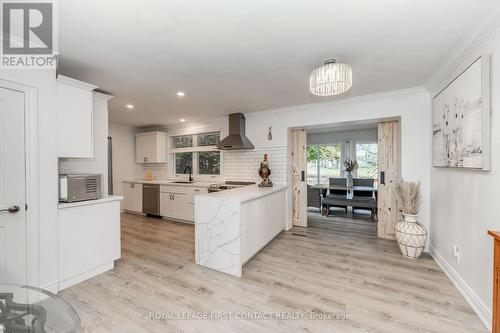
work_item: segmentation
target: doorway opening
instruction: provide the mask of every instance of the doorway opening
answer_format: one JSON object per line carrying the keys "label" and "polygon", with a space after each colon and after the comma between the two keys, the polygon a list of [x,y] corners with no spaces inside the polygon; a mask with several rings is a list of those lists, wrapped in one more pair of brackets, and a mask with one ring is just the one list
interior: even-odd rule
{"label": "doorway opening", "polygon": [[398,220],[393,186],[399,175],[400,156],[399,149],[400,144],[399,119],[390,119],[384,120],[375,119],[363,121],[313,126],[291,131],[293,151],[292,155],[293,203],[294,226],[307,226],[308,222],[321,223],[335,222],[346,223],[368,223],[374,226],[374,234],[382,238],[394,238],[394,226]]}

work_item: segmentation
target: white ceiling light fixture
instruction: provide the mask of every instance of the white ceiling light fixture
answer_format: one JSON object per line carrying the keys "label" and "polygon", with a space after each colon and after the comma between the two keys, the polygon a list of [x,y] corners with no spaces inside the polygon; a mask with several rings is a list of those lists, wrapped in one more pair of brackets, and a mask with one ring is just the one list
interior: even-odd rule
{"label": "white ceiling light fixture", "polygon": [[352,86],[352,70],[351,66],[343,63],[337,63],[335,59],[328,59],[323,63],[325,64],[313,70],[310,76],[310,93],[317,96],[331,96],[341,94],[349,90]]}
{"label": "white ceiling light fixture", "polygon": [[178,91],[177,94],[178,97],[184,97],[185,95],[186,94],[182,91]]}
{"label": "white ceiling light fixture", "polygon": [[180,122],[185,122],[186,121],[183,117],[182,119],[181,117]]}
{"label": "white ceiling light fixture", "polygon": [[126,108],[132,110],[130,109],[134,109],[134,106],[132,104],[128,104],[127,103]]}

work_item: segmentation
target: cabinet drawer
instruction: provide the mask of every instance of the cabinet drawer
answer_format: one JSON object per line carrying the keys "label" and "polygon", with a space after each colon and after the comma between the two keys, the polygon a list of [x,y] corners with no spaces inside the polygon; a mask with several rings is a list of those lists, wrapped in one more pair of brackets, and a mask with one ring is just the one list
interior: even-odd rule
{"label": "cabinet drawer", "polygon": [[208,189],[205,187],[199,187],[183,186],[161,185],[160,188],[160,192],[169,193],[185,194],[194,195],[203,194],[208,193]]}

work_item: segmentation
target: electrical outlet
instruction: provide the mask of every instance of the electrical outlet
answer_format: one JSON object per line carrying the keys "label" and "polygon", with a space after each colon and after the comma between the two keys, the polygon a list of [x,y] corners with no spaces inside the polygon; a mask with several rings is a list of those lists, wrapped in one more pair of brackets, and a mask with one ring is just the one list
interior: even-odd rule
{"label": "electrical outlet", "polygon": [[460,254],[458,246],[454,245],[456,246],[453,246],[453,254],[456,259],[456,262],[459,263],[460,261]]}

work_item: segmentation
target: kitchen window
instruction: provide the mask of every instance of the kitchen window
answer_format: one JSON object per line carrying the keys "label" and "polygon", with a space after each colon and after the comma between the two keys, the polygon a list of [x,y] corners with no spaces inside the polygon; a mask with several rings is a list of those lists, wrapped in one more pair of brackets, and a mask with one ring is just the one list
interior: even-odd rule
{"label": "kitchen window", "polygon": [[183,175],[187,167],[191,168],[193,175],[208,176],[219,176],[221,169],[221,152],[214,147],[220,140],[220,131],[211,132],[176,136],[171,137],[171,151],[173,154],[173,167],[175,175]]}

